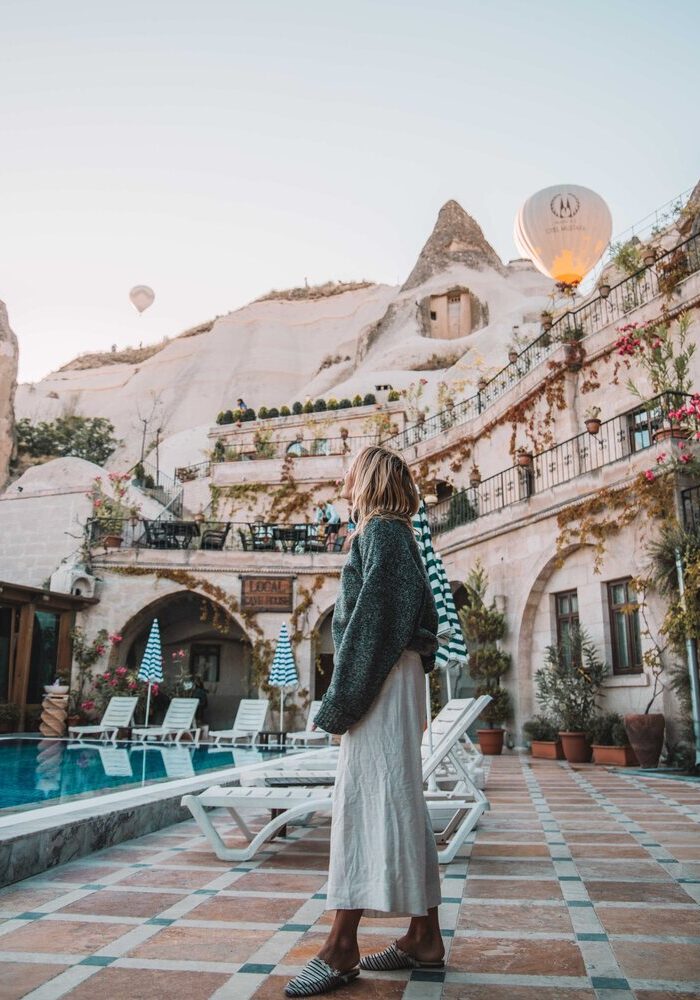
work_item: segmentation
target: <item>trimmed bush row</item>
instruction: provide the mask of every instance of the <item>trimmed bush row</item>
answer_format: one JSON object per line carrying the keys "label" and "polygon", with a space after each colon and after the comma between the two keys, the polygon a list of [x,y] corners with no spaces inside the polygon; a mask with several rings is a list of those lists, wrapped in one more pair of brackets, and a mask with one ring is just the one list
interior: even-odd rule
{"label": "trimmed bush row", "polygon": [[[259,407],[257,411],[250,409],[243,411],[238,409],[222,411],[217,415],[216,423],[222,425],[259,419],[267,419],[307,413],[331,411],[360,406],[376,405],[376,396],[372,393],[367,393],[364,397],[358,394],[351,399],[345,398],[338,400],[332,397],[327,400],[320,398],[314,402],[310,400],[303,404],[297,401],[293,403],[291,409],[287,406],[268,408],[264,406]],[[400,399],[399,391],[393,390],[388,395],[389,402],[394,402]]]}

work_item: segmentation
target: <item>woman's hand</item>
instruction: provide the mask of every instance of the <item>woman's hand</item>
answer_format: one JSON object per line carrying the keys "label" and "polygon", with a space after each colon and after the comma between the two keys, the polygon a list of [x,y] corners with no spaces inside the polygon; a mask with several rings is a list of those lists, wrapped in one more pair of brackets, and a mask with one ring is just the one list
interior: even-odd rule
{"label": "woman's hand", "polygon": [[318,730],[316,723],[313,723],[311,727],[311,732],[314,732]]}

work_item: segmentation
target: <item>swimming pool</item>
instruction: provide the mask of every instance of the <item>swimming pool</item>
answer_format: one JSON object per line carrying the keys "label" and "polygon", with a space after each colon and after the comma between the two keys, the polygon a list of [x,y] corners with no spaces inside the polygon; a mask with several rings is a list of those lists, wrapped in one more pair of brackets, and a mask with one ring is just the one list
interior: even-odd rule
{"label": "swimming pool", "polygon": [[0,813],[24,810],[86,797],[103,795],[116,790],[193,777],[209,771],[242,766],[273,758],[277,754],[238,747],[234,750],[176,744],[119,744],[115,747],[98,743],[78,744],[64,740],[30,739],[0,739]]}

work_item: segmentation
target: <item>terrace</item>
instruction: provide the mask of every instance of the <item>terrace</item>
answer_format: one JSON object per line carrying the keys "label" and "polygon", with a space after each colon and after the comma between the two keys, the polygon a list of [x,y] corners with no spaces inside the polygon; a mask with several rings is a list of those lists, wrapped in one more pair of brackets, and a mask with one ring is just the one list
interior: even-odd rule
{"label": "terrace", "polygon": [[[698,996],[700,989],[700,790],[696,784],[585,765],[575,767],[514,754],[492,759],[486,790],[492,804],[454,863],[443,868],[441,917],[447,948],[445,973],[363,973],[359,982],[335,996],[399,1000],[503,1000],[607,1000],[611,997],[650,1000]],[[57,867],[0,891],[0,974],[3,998],[91,1000],[99,994],[120,1000],[178,995],[193,1000],[267,1000],[281,996],[284,984],[316,951],[328,927],[329,915],[324,912],[329,830],[327,818],[318,816],[311,827],[296,827],[252,862],[237,864],[217,861],[193,822],[182,822]],[[403,921],[367,920],[360,926],[362,951],[381,949],[403,932]]]}

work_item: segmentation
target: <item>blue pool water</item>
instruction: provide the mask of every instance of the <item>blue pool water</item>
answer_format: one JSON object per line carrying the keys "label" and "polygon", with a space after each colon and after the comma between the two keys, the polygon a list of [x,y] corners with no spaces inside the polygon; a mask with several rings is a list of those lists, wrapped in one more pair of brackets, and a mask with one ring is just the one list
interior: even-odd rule
{"label": "blue pool water", "polygon": [[116,748],[92,743],[78,746],[63,740],[27,739],[2,739],[0,745],[0,811],[34,808],[75,798],[102,794],[129,787],[195,776],[208,771],[254,763],[274,756],[268,753],[263,757],[258,751],[237,747],[235,751],[182,745],[139,745],[119,744]]}

